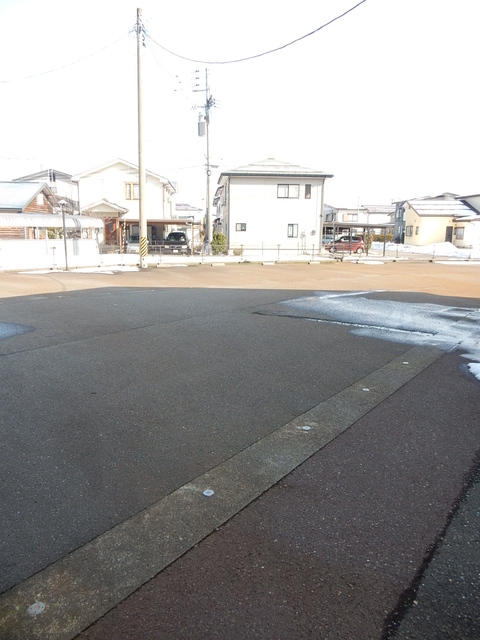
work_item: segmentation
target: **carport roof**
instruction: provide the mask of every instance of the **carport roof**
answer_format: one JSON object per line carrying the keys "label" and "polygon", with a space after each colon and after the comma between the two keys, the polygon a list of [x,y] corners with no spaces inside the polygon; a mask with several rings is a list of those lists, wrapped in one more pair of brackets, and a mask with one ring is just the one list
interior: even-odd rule
{"label": "carport roof", "polygon": [[[169,226],[176,225],[201,226],[202,223],[199,221],[195,221],[189,217],[184,219],[182,218],[165,218],[167,219],[159,218],[158,219],[149,217],[147,219],[147,224],[151,225],[154,224]],[[128,215],[121,218],[121,220],[129,223],[134,222],[138,222],[138,216],[130,218]]]}
{"label": "carport roof", "polygon": [[339,228],[354,229],[360,228],[367,229],[383,229],[394,228],[395,224],[393,223],[379,223],[347,222],[335,221],[333,222],[324,222],[324,227],[332,227],[334,226]]}

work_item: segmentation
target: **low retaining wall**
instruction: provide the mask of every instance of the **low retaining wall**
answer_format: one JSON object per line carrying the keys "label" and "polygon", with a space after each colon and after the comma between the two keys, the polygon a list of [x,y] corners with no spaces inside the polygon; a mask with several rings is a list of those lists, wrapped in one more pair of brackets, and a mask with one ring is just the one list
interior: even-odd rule
{"label": "low retaining wall", "polygon": [[[37,268],[65,269],[65,249],[63,240],[13,240],[0,240],[0,270],[9,270]],[[67,239],[67,258],[68,266],[77,266],[96,261],[99,254],[97,241],[89,239]]]}

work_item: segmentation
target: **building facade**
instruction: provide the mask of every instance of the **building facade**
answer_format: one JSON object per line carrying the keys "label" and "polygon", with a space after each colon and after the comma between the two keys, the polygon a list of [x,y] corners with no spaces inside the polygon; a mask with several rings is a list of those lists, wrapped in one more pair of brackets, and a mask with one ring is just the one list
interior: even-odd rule
{"label": "building facade", "polygon": [[312,247],[320,247],[323,228],[324,182],[333,175],[270,158],[264,160],[224,172],[220,175],[213,205],[217,208],[214,230],[222,233],[226,236],[228,251],[233,252],[240,249],[271,250],[310,251]]}
{"label": "building facade", "polygon": [[[120,159],[111,162],[76,175],[72,179],[78,186],[81,213],[104,219],[104,244],[108,246],[121,246],[133,235],[139,235],[139,191],[138,166]],[[148,170],[146,176],[145,210],[147,221],[147,233],[150,243],[154,237],[163,237],[175,217],[175,202],[176,186],[167,179]]]}

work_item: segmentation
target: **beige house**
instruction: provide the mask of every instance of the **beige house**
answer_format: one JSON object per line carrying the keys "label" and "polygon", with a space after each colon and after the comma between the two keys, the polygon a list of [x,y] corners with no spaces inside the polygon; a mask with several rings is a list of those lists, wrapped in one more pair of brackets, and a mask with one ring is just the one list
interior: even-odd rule
{"label": "beige house", "polygon": [[462,246],[465,226],[461,219],[476,217],[475,212],[464,202],[451,194],[445,194],[434,198],[425,198],[408,200],[403,203],[404,211],[405,237],[404,241],[405,245],[421,246],[449,241],[457,246]]}

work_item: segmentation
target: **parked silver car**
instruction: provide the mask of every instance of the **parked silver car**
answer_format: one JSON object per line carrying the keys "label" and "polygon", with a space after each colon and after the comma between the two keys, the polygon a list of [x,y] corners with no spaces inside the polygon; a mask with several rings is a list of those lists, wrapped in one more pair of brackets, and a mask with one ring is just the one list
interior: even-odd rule
{"label": "parked silver car", "polygon": [[126,249],[126,253],[140,253],[140,247],[139,236],[137,235],[131,235],[127,242]]}

